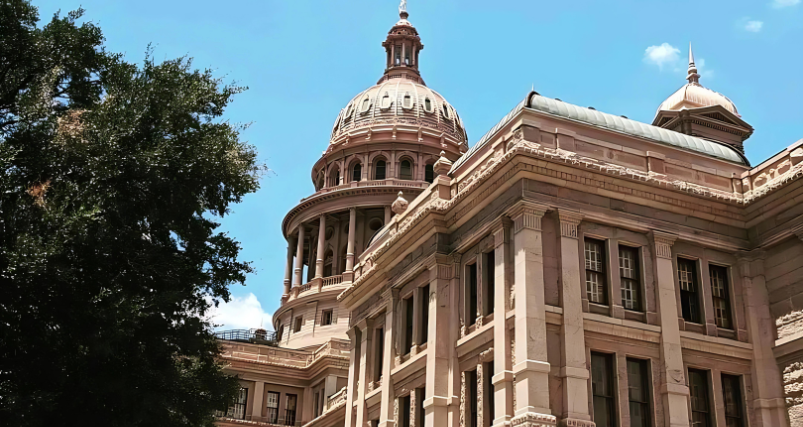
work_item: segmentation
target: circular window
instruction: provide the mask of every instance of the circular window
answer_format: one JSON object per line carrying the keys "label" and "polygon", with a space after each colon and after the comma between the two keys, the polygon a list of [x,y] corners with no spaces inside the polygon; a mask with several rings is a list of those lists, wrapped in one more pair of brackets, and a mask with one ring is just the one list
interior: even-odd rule
{"label": "circular window", "polygon": [[369,229],[372,231],[376,231],[380,229],[383,225],[383,221],[377,218],[373,218],[375,219],[370,220],[368,226],[369,224]]}

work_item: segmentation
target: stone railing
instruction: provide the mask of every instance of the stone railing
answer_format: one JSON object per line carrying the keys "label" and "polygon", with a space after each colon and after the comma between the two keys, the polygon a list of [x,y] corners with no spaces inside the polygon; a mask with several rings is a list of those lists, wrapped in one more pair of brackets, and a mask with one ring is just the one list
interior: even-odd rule
{"label": "stone railing", "polygon": [[338,186],[322,188],[312,195],[301,200],[303,202],[318,195],[341,190],[345,190],[353,188],[361,188],[382,186],[407,187],[425,189],[430,185],[428,182],[415,180],[405,180],[390,178],[391,179],[379,180],[365,180],[338,185]]}
{"label": "stone railing", "polygon": [[348,359],[350,352],[348,340],[331,339],[313,351],[298,350],[232,342],[225,344],[222,358],[271,364],[290,367],[306,368],[312,365],[317,361],[325,357],[334,357]]}
{"label": "stone railing", "polygon": [[347,387],[343,387],[342,389],[327,398],[326,407],[326,411],[329,411],[338,407],[346,403],[347,391]]}
{"label": "stone railing", "polygon": [[311,283],[311,282],[300,286],[299,289],[298,293],[300,294],[308,291],[312,288]]}
{"label": "stone railing", "polygon": [[343,276],[341,275],[336,275],[334,276],[326,277],[322,279],[322,287],[326,287],[341,284],[343,280]]}

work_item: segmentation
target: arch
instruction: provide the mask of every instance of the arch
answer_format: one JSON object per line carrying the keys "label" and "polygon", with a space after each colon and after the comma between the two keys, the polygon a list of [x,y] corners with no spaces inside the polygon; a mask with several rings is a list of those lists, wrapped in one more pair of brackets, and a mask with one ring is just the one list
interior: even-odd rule
{"label": "arch", "polygon": [[323,277],[331,277],[333,274],[333,266],[334,254],[331,246],[328,246],[324,253],[323,262],[324,260],[323,267]]}
{"label": "arch", "polygon": [[387,162],[384,157],[379,157],[374,162],[374,180],[383,180],[387,178]]}
{"label": "arch", "polygon": [[329,175],[329,181],[328,186],[331,187],[335,187],[339,185],[340,185],[340,170],[339,165],[336,165],[330,170]]}
{"label": "arch", "polygon": [[413,172],[414,164],[412,160],[408,157],[402,157],[399,163],[399,179],[404,180],[413,180]]}

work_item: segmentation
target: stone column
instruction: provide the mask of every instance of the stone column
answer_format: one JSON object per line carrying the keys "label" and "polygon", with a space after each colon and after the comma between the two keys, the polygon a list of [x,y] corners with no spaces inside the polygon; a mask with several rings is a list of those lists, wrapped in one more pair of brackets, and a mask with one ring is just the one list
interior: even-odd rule
{"label": "stone column", "polygon": [[326,213],[320,214],[318,236],[318,242],[316,262],[315,278],[323,278],[324,262],[325,243],[326,225]]}
{"label": "stone column", "polygon": [[286,301],[290,294],[291,286],[293,271],[293,249],[294,245],[292,239],[288,242],[287,253],[286,268],[285,272],[284,285],[284,292],[282,296],[282,300]]}
{"label": "stone column", "polygon": [[389,290],[385,298],[387,302],[387,309],[385,314],[383,363],[379,427],[395,427],[394,408],[395,396],[391,373],[395,365],[394,338],[396,332],[394,328],[395,312],[396,306],[398,302],[398,290]]}
{"label": "stone column", "polygon": [[513,375],[511,363],[511,335],[506,323],[505,319],[508,308],[509,284],[505,273],[507,260],[506,252],[509,241],[509,226],[501,222],[493,233],[494,237],[494,260],[495,264],[494,273],[495,294],[494,299],[494,350],[493,354],[494,366],[494,372],[487,373],[493,386],[495,409],[495,419],[489,421],[495,427],[509,426],[514,413],[513,402]]}
{"label": "stone column", "polygon": [[384,225],[385,225],[389,224],[392,218],[392,213],[391,206],[385,206],[384,209]]}
{"label": "stone column", "polygon": [[452,277],[452,266],[447,255],[435,254],[428,264],[430,279],[430,293],[427,299],[429,308],[428,338],[426,368],[426,397],[423,403],[425,414],[425,426],[446,426],[448,421],[447,405],[448,401],[450,366],[449,353],[453,343],[449,333],[450,297],[450,288],[449,284]]}
{"label": "stone column", "polygon": [[741,274],[745,298],[746,317],[748,330],[753,346],[752,383],[753,408],[757,419],[757,425],[768,426],[789,427],[786,411],[782,376],[773,353],[775,330],[775,323],[769,308],[769,302],[764,269],[764,260],[766,255],[763,251],[755,250],[741,255],[739,259],[739,271],[734,271],[734,274]]}
{"label": "stone column", "polygon": [[585,281],[581,279],[580,258],[579,248],[582,242],[579,241],[578,227],[582,219],[580,213],[561,209],[558,213],[561,233],[560,243],[561,286],[563,317],[561,328],[561,363],[560,375],[563,380],[563,397],[564,405],[562,417],[567,425],[578,426],[593,426],[589,412],[588,384],[589,374],[587,367],[583,320],[582,297]]}
{"label": "stone column", "polygon": [[355,426],[355,404],[358,400],[357,385],[358,387],[358,376],[360,369],[360,354],[361,342],[360,344],[361,335],[358,327],[354,326],[347,331],[350,343],[349,371],[347,383],[346,399],[347,397],[345,422],[347,426]]}
{"label": "stone column", "polygon": [[360,330],[361,335],[360,344],[359,373],[357,388],[356,426],[363,427],[367,425],[367,407],[365,403],[365,397],[367,393],[368,378],[368,374],[370,370],[370,362],[373,338],[373,334],[372,329],[373,325],[373,321],[369,319],[363,319],[356,325]]}
{"label": "stone column", "polygon": [[652,235],[655,257],[655,275],[657,283],[659,316],[662,330],[660,347],[662,361],[661,384],[660,388],[662,395],[664,418],[664,425],[668,427],[689,427],[688,403],[689,399],[689,389],[686,383],[679,328],[677,300],[671,249],[677,236],[653,230]]}
{"label": "stone column", "polygon": [[515,376],[516,403],[515,416],[511,421],[513,425],[525,427],[537,427],[555,425],[557,421],[550,411],[549,398],[549,376],[550,366],[548,362],[543,267],[543,249],[541,227],[541,220],[546,211],[546,207],[528,202],[522,202],[515,206],[510,215],[514,222],[514,249],[515,323],[515,358],[517,362],[512,371]]}
{"label": "stone column", "polygon": [[411,357],[418,354],[421,336],[420,331],[421,326],[420,325],[422,309],[427,309],[426,307],[422,308],[421,305],[421,292],[423,292],[422,288],[419,287],[413,290],[413,308],[412,337],[411,341],[412,345],[410,352]]}
{"label": "stone column", "polygon": [[343,281],[352,281],[353,279],[354,254],[355,248],[356,226],[356,208],[353,207],[349,209],[350,216],[348,236],[346,260],[346,270],[344,274]]}
{"label": "stone column", "polygon": [[295,271],[294,286],[302,286],[303,261],[304,249],[305,228],[304,224],[300,224],[298,228],[297,248],[295,264]]}
{"label": "stone column", "polygon": [[264,400],[264,382],[260,381],[256,381],[255,384],[253,396],[252,412],[251,421],[261,421],[263,416],[263,410],[265,407],[263,400]]}

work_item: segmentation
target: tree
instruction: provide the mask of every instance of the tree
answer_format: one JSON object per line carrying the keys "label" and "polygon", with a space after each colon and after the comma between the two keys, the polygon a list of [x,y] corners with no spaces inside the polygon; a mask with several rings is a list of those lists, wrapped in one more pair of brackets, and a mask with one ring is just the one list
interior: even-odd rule
{"label": "tree", "polygon": [[38,28],[38,11],[26,0],[0,0],[0,215],[0,426],[35,426],[71,424],[115,426],[196,426],[213,424],[213,410],[225,407],[237,393],[237,380],[223,373],[218,357],[221,351],[205,317],[213,301],[229,300],[229,285],[243,283],[251,265],[238,261],[239,243],[219,230],[217,220],[246,194],[256,191],[261,171],[253,148],[239,139],[241,128],[221,119],[227,104],[244,88],[224,84],[209,71],[196,71],[187,57],[156,64],[149,52],[141,66],[104,50],[101,30],[91,23],[79,23],[83,10],[59,16]]}

